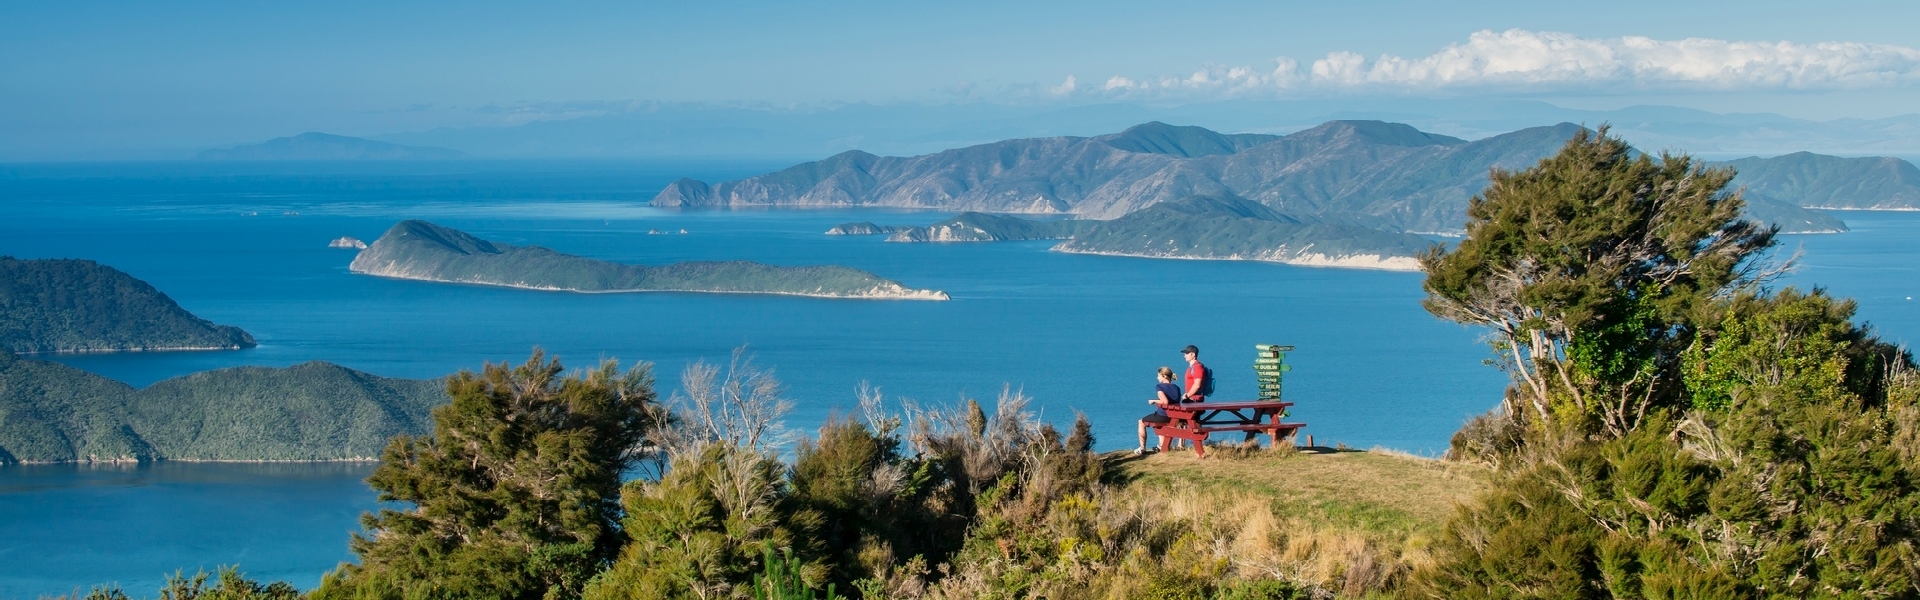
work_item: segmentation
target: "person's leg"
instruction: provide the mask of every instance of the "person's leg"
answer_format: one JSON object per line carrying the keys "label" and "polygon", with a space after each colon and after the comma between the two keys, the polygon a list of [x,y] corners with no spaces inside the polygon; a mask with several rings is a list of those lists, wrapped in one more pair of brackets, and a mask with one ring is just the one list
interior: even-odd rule
{"label": "person's leg", "polygon": [[1138,422],[1138,438],[1137,453],[1142,453],[1146,450],[1147,427],[1146,421],[1142,420]]}

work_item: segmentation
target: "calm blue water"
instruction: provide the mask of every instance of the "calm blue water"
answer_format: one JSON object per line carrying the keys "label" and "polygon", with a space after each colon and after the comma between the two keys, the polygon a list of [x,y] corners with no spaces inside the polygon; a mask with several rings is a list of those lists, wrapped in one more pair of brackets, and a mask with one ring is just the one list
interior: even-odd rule
{"label": "calm blue water", "polygon": [[[746,343],[760,365],[775,369],[798,404],[788,423],[803,431],[850,407],[861,380],[926,404],[993,398],[1005,385],[1025,390],[1043,417],[1063,424],[1082,411],[1094,422],[1102,448],[1128,447],[1156,366],[1179,366],[1178,347],[1196,343],[1219,374],[1221,397],[1252,397],[1249,354],[1256,343],[1294,344],[1286,393],[1317,442],[1437,452],[1464,419],[1495,405],[1505,378],[1486,365],[1477,332],[1432,318],[1419,308],[1419,274],[1228,263],[1050,254],[1045,243],[923,245],[882,243],[878,237],[829,237],[820,232],[847,220],[925,224],[947,214],[870,211],[679,211],[648,208],[645,202],[672,178],[731,179],[782,166],[739,163],[472,163],[430,164],[216,165],[178,164],[0,166],[0,255],[96,259],[152,283],[199,316],[252,331],[262,346],[245,351],[74,356],[57,360],[138,385],[209,368],[325,360],[388,376],[433,377],[495,361],[522,361],[536,345],[579,367],[606,358],[653,361],[665,392],[692,360],[724,361],[731,349]],[[126,471],[39,467],[0,469],[0,597],[26,597],[115,580],[137,593],[151,593],[165,572],[239,562],[252,575],[311,586],[338,561],[350,559],[344,543],[357,513],[373,504],[361,467],[170,465]],[[346,234],[369,241],[404,218],[424,218],[495,240],[626,262],[657,263],[698,259],[747,259],[779,264],[845,264],[953,295],[951,302],[896,302],[689,294],[568,294],[387,280],[347,274],[352,251],[325,248],[326,241]],[[1891,338],[1907,341],[1920,332],[1914,264],[1920,213],[1847,213],[1851,235],[1788,237],[1786,247],[1804,246],[1803,268],[1784,283],[1818,283],[1861,300],[1862,314]],[[215,497],[258,500],[250,511],[206,500]],[[338,493],[295,494],[298,486],[318,486]],[[681,230],[689,235],[648,236],[648,229]]]}

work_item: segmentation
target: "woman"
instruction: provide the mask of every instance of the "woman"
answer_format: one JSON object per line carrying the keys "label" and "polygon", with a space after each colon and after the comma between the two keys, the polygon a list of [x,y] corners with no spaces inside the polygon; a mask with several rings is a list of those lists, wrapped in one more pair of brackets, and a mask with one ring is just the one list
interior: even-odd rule
{"label": "woman", "polygon": [[1158,383],[1155,388],[1156,397],[1148,401],[1155,407],[1153,412],[1139,420],[1138,446],[1134,452],[1135,455],[1145,454],[1148,450],[1146,439],[1149,424],[1162,424],[1169,423],[1170,419],[1164,409],[1167,404],[1179,402],[1181,397],[1180,387],[1173,383],[1175,374],[1169,367],[1163,366],[1157,370]]}

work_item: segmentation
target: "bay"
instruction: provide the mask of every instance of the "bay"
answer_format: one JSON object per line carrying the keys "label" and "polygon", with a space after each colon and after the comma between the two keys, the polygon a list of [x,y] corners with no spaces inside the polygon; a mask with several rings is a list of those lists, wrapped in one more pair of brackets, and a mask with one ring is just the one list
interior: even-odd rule
{"label": "bay", "polygon": [[[679,372],[694,361],[723,362],[744,345],[757,365],[774,369],[798,405],[787,423],[802,432],[851,409],[861,381],[926,405],[992,399],[1010,388],[1030,396],[1040,417],[1064,426],[1082,412],[1094,423],[1100,449],[1128,448],[1158,365],[1180,367],[1177,349],[1191,342],[1220,376],[1220,398],[1253,397],[1253,344],[1291,344],[1285,394],[1318,443],[1438,453],[1462,421],[1496,405],[1505,378],[1489,366],[1477,331],[1435,319],[1420,309],[1420,275],[1240,262],[1160,260],[1047,253],[1048,243],[889,244],[876,237],[824,236],[825,229],[846,221],[925,224],[951,213],[866,210],[687,211],[650,208],[645,201],[675,177],[728,180],[781,167],[762,163],[474,162],[439,163],[0,165],[0,255],[94,259],[148,281],[198,315],[253,332],[261,347],[231,352],[139,353],[45,357],[138,385],[211,368],[326,360],[385,376],[436,377],[491,361],[523,361],[536,346],[577,367],[606,358],[653,362],[663,396],[673,393]],[[347,554],[344,534],[373,502],[362,466],[292,475],[251,465],[165,464],[137,468],[11,467],[0,470],[0,525],[30,542],[0,546],[0,597],[33,597],[115,580],[137,595],[153,593],[165,573],[237,563],[252,575],[310,587]],[[843,264],[953,296],[950,302],[868,301],[673,293],[573,294],[379,279],[346,272],[354,252],[325,247],[343,234],[371,241],[397,220],[424,218],[493,240],[624,262],[745,259],[785,265]],[[1841,212],[1853,234],[1783,237],[1783,256],[1802,248],[1801,268],[1777,284],[1821,285],[1861,301],[1861,314],[1889,338],[1909,342],[1920,329],[1914,264],[1920,213]],[[267,500],[250,512],[203,501],[206,494],[265,498],[310,484],[344,492],[312,495],[319,504]],[[266,532],[275,543],[236,543],[231,530]]]}

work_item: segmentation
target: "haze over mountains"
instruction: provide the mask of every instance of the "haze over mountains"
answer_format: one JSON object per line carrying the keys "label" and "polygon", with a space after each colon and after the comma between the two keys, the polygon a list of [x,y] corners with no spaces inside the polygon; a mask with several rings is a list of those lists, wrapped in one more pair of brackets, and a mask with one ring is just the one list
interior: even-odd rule
{"label": "haze over mountains", "polygon": [[[882,157],[857,150],[744,180],[710,184],[685,178],[670,185],[653,200],[655,206],[867,206],[1011,213],[1060,213],[1095,219],[1114,219],[1158,203],[1199,195],[1241,197],[1291,216],[1337,220],[1392,232],[1455,233],[1463,226],[1467,200],[1485,186],[1489,168],[1522,169],[1555,152],[1581,128],[1571,123],[1530,128],[1473,141],[1424,132],[1407,125],[1374,121],[1334,121],[1287,136],[1256,134],[1225,135],[1197,127],[1149,123],[1109,135],[1008,140],[911,157]],[[1920,192],[1904,173],[1912,167],[1901,160],[1795,156],[1746,162],[1767,189],[1753,195],[1751,215],[1795,231],[1842,231],[1845,226],[1830,216],[1801,208],[1799,193],[1820,193],[1818,205],[1831,206],[1842,196],[1854,205],[1887,208],[1920,208],[1909,196]]]}
{"label": "haze over mountains", "polygon": [[408,146],[353,137],[310,132],[293,136],[273,139],[262,143],[202,151],[194,157],[199,160],[449,160],[469,158],[465,152],[435,147]]}
{"label": "haze over mountains", "polygon": [[473,126],[367,136],[394,143],[457,148],[481,157],[775,157],[816,158],[855,148],[881,155],[914,155],[1013,138],[1096,135],[1155,120],[1197,125],[1220,131],[1275,133],[1299,132],[1330,120],[1381,120],[1408,124],[1422,130],[1470,140],[1552,123],[1571,122],[1593,127],[1610,123],[1615,133],[1638,147],[1655,151],[1670,149],[1720,159],[1752,155],[1770,156],[1802,151],[1848,156],[1869,155],[1920,156],[1920,113],[1867,119],[1809,120],[1764,113],[1720,113],[1669,106],[1632,106],[1614,110],[1582,110],[1525,100],[1388,98],[1338,98],[1318,100],[1246,100],[1161,106],[1121,103],[1058,106],[859,104],[814,108],[748,107],[705,104],[641,103],[597,107],[557,118],[509,126]]}

